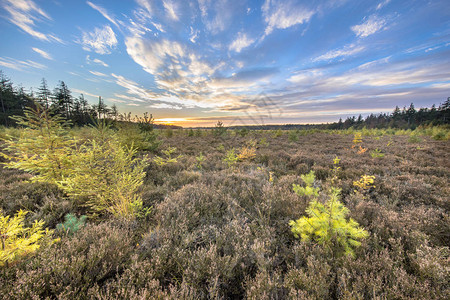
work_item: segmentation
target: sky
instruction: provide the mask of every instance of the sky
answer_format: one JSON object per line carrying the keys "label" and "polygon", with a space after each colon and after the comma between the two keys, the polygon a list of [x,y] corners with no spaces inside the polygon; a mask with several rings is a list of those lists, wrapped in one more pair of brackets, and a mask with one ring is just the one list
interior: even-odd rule
{"label": "sky", "polygon": [[94,105],[100,95],[108,106],[116,105],[120,112],[140,115],[145,112],[153,114],[157,121],[186,126],[210,126],[221,120],[226,126],[245,124],[294,124],[333,122],[351,115],[391,112],[395,106],[404,107],[414,103],[416,108],[442,104],[450,95],[450,6],[448,0],[370,0],[311,0],[307,1],[275,0],[256,1],[234,0],[128,0],[0,0],[0,70],[17,85],[37,90],[43,77],[52,89],[62,79],[77,98],[81,93]]}

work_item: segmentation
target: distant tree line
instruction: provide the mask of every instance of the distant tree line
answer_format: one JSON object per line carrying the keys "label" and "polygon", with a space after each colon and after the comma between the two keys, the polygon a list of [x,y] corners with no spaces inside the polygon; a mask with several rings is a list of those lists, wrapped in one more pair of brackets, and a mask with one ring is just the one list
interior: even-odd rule
{"label": "distant tree line", "polygon": [[[408,107],[401,109],[397,106],[392,113],[371,114],[364,118],[361,114],[357,117],[356,116],[348,117],[344,122],[341,117],[338,122],[323,124],[294,124],[272,125],[253,125],[231,126],[226,128],[239,130],[244,128],[250,130],[296,130],[319,129],[349,129],[347,128],[361,129],[365,127],[369,129],[376,128],[387,128],[414,129],[420,125],[442,125],[450,123],[450,96],[446,101],[437,108],[435,104],[430,108],[421,108],[416,110],[413,103]],[[202,127],[205,129],[216,129],[213,127]]]}
{"label": "distant tree line", "polygon": [[364,119],[361,114],[357,117],[353,116],[348,118],[344,121],[341,119],[337,122],[329,124],[323,124],[320,128],[329,129],[347,129],[352,127],[356,129],[360,129],[364,127],[369,128],[390,128],[413,129],[420,125],[442,125],[450,123],[450,97],[448,97],[446,101],[438,107],[434,105],[430,108],[421,108],[416,110],[412,102],[409,107],[403,107],[401,110],[397,105],[393,112],[389,114],[384,113],[376,114],[370,114]]}
{"label": "distant tree line", "polygon": [[26,92],[23,87],[15,87],[9,78],[7,78],[0,70],[0,125],[9,126],[15,125],[13,120],[8,117],[15,115],[23,115],[23,111],[25,107],[32,106],[38,103],[52,113],[61,115],[72,122],[72,124],[81,126],[92,123],[96,119],[110,118],[111,119],[126,118],[126,115],[120,116],[116,106],[108,107],[99,96],[98,104],[90,105],[82,93],[78,98],[73,97],[70,90],[64,81],[59,81],[58,85],[52,91],[48,86],[46,80],[43,78],[37,92]]}
{"label": "distant tree line", "polygon": [[[72,124],[81,126],[92,123],[97,119],[111,119],[128,122],[138,119],[131,117],[131,113],[125,114],[119,114],[116,106],[108,107],[99,96],[98,104],[90,105],[82,93],[78,98],[74,98],[64,81],[59,81],[58,85],[51,91],[43,77],[37,92],[26,92],[23,87],[14,87],[12,82],[0,70],[0,125],[9,126],[15,125],[13,120],[8,117],[15,115],[23,115],[24,108],[38,103],[55,114],[59,114],[72,122]],[[392,113],[371,114],[364,118],[360,115],[348,117],[344,122],[341,118],[338,122],[318,125],[304,125],[296,124],[274,125],[233,126],[234,129],[247,128],[251,130],[287,129],[310,129],[314,128],[329,129],[346,129],[351,128],[360,129],[364,127],[369,128],[392,128],[413,129],[420,125],[437,125],[450,124],[450,96],[446,101],[438,107],[434,105],[430,108],[421,108],[416,110],[413,103],[409,106],[401,109],[397,106]],[[182,128],[178,126],[155,125],[155,128]]]}

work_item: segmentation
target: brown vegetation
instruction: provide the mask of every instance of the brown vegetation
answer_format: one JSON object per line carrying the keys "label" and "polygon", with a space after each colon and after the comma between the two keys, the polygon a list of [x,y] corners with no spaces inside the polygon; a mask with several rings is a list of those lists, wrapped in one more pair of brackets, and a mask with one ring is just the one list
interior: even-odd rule
{"label": "brown vegetation", "polygon": [[[88,220],[87,225],[74,235],[61,235],[61,242],[44,247],[28,258],[8,269],[0,269],[0,297],[7,299],[30,299],[47,298],[70,299],[374,299],[445,299],[450,297],[449,280],[450,263],[449,259],[450,233],[449,205],[450,193],[450,142],[424,136],[417,142],[410,141],[408,135],[363,135],[361,145],[366,151],[361,153],[352,148],[354,135],[298,131],[294,140],[292,132],[251,131],[244,135],[229,130],[220,135],[207,131],[172,130],[170,135],[160,131],[161,151],[176,146],[176,161],[160,165],[150,159],[141,192],[144,207],[154,207],[150,215],[134,220]],[[288,223],[305,215],[310,199],[293,192],[293,184],[303,184],[300,175],[315,171],[315,186],[322,190],[329,186],[332,176],[337,175],[333,184],[342,189],[341,201],[350,210],[350,216],[370,234],[355,251],[355,256],[335,257],[314,241],[304,242],[294,237]],[[53,228],[71,211],[81,216],[85,208],[78,206],[53,184],[28,182],[30,176],[19,171],[0,169],[0,209],[10,216],[20,209],[29,210],[28,221],[43,219],[48,227]],[[247,149],[253,142],[255,151],[249,159],[240,159],[231,168],[223,160],[230,149]],[[374,175],[374,187],[356,191],[353,182],[360,180],[362,175]],[[333,159],[340,158],[339,170],[333,171]],[[375,149],[385,156],[371,156]],[[327,198],[321,193],[317,199],[324,202]],[[201,152],[203,157],[200,163],[197,158]],[[164,156],[162,152],[151,155]]]}

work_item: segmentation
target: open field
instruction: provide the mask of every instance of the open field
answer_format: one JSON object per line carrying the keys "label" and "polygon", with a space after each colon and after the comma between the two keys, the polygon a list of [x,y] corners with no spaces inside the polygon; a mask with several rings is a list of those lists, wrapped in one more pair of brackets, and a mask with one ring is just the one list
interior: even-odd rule
{"label": "open field", "polygon": [[[144,208],[152,208],[150,213],[131,219],[119,219],[106,214],[94,217],[85,206],[51,183],[29,181],[32,175],[16,170],[0,168],[0,207],[6,215],[13,215],[20,209],[28,210],[27,221],[44,220],[45,226],[54,229],[67,213],[88,214],[85,226],[73,234],[55,231],[60,240],[41,247],[35,252],[0,270],[0,297],[7,299],[167,299],[449,299],[450,193],[450,143],[447,130],[433,133],[436,139],[404,131],[363,130],[360,142],[354,142],[356,132],[306,131],[226,131],[215,134],[210,130],[158,130],[158,137],[162,142],[155,152],[139,151],[138,157],[149,156],[142,185],[139,190]],[[330,187],[341,189],[340,200],[349,210],[349,216],[368,232],[368,237],[361,240],[361,246],[354,248],[354,255],[339,255],[333,247],[326,247],[315,240],[304,241],[294,236],[288,221],[303,217],[312,197],[293,192],[293,184],[306,185],[300,176],[313,170],[315,174],[314,187],[319,191],[316,199],[323,204],[330,196]],[[354,184],[364,175],[374,176],[374,183],[360,189]],[[89,135],[88,129],[78,129],[71,132],[80,138]],[[161,151],[176,147],[172,153]],[[129,138],[134,136],[128,131],[125,135]]]}

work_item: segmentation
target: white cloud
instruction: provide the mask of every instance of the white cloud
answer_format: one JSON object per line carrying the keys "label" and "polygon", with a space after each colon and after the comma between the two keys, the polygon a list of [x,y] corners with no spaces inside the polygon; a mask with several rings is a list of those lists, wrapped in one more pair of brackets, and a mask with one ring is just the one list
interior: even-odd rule
{"label": "white cloud", "polygon": [[149,106],[149,108],[162,109],[171,109],[180,110],[184,107],[176,105],[175,105],[164,103],[157,103]]}
{"label": "white cloud", "polygon": [[373,34],[385,28],[386,22],[386,20],[375,15],[372,15],[363,22],[362,24],[353,26],[352,25],[351,30],[357,35],[355,36],[361,37],[363,38]]}
{"label": "white cloud", "polygon": [[96,59],[91,59],[89,55],[87,55],[86,58],[86,62],[89,64],[93,63],[101,65],[105,67],[109,67],[109,65],[103,61],[99,59],[95,58]]}
{"label": "white cloud", "polygon": [[165,31],[161,24],[155,22],[151,22],[152,25],[159,31],[164,33]]}
{"label": "white cloud", "polygon": [[206,29],[213,34],[216,34],[223,31],[228,27],[232,20],[234,14],[237,8],[236,2],[232,2],[228,0],[219,0],[215,1],[209,0],[198,0],[198,4],[201,11],[202,20],[205,25]]}
{"label": "white cloud", "polygon": [[332,50],[314,59],[313,58],[313,62],[328,60],[331,60],[337,58],[341,58],[353,55],[361,52],[367,49],[363,46],[358,46],[354,44],[349,44],[351,45],[344,46],[343,48],[335,50]]}
{"label": "white cloud", "polygon": [[[129,80],[122,76],[113,73],[111,74],[116,80],[116,84],[125,88],[129,94],[138,96],[140,98],[134,98],[133,101],[139,101],[143,102],[142,98],[143,99],[153,99],[157,95],[145,89],[140,86],[135,82],[131,80]],[[119,97],[122,95],[115,95],[115,96],[120,98],[124,98],[125,99],[130,100],[128,96]]]}
{"label": "white cloud", "polygon": [[292,1],[280,1],[266,0],[262,7],[263,15],[267,24],[265,31],[266,36],[270,34],[274,29],[285,29],[298,24],[302,24],[309,21],[310,19],[315,13],[314,11],[304,7],[295,5]]}
{"label": "white cloud", "polygon": [[108,77],[109,76],[105,74],[97,71],[89,71],[90,73],[96,76],[104,77]]}
{"label": "white cloud", "polygon": [[120,28],[116,21],[112,18],[104,8],[97,5],[89,1],[87,1],[87,4],[92,8],[95,10],[97,10],[101,15],[112,23],[118,28]]}
{"label": "white cloud", "polygon": [[196,43],[197,38],[198,40],[199,34],[199,30],[194,30],[193,27],[190,27],[190,40],[192,43]]}
{"label": "white cloud", "polygon": [[314,82],[316,80],[323,75],[323,72],[322,72],[318,70],[306,70],[292,76],[287,79],[287,81],[297,84],[310,84]]}
{"label": "white cloud", "polygon": [[232,50],[238,52],[254,43],[255,40],[253,39],[248,38],[246,34],[241,32],[239,32],[237,37],[232,43],[229,47],[229,50]]}
{"label": "white cloud", "polygon": [[136,0],[137,3],[147,11],[147,13],[151,14],[153,10],[152,7],[151,2],[147,0]]}
{"label": "white cloud", "polygon": [[334,98],[344,102],[348,107],[352,106],[362,99],[402,97],[405,100],[412,95],[418,99],[422,96],[417,91],[422,90],[425,94],[425,89],[433,89],[432,93],[441,93],[442,90],[436,84],[448,85],[450,78],[450,72],[447,64],[438,63],[431,60],[426,64],[422,61],[418,62],[410,61],[391,62],[387,57],[364,65],[363,68],[358,67],[342,74],[335,74],[331,71],[326,72],[322,69],[314,69],[302,72],[291,77],[292,85],[285,88],[282,96],[270,97],[281,103],[285,102],[289,106],[296,105],[297,101],[314,101],[315,104],[320,99]]}
{"label": "white cloud", "polygon": [[169,17],[174,20],[178,20],[179,19],[175,11],[176,10],[175,6],[173,2],[169,0],[163,0],[163,5]]}
{"label": "white cloud", "polygon": [[376,10],[379,10],[391,2],[391,0],[385,0],[381,2],[377,5]]}
{"label": "white cloud", "polygon": [[391,56],[365,63],[359,66],[358,69],[367,69],[375,66],[380,64],[384,64],[388,63],[391,57]]}
{"label": "white cloud", "polygon": [[110,102],[117,103],[126,103],[126,101],[118,99],[112,98],[108,98],[109,103]]}
{"label": "white cloud", "polygon": [[40,69],[44,69],[48,68],[46,66],[30,60],[23,61],[7,57],[0,57],[0,66],[16,70],[21,71],[32,68]]}
{"label": "white cloud", "polygon": [[45,34],[37,30],[36,31],[36,26],[35,21],[41,22],[51,20],[51,17],[34,2],[31,0],[5,0],[3,7],[9,14],[7,18],[9,21],[17,26],[22,30],[27,33],[36,38],[45,41],[54,41],[62,43],[61,39],[52,34]]}
{"label": "white cloud", "polygon": [[144,70],[152,74],[156,74],[161,67],[164,66],[168,67],[173,65],[180,59],[185,56],[185,52],[183,46],[177,42],[164,39],[157,41],[148,41],[136,36],[127,38],[125,42],[128,53],[133,60],[144,68]]}
{"label": "white cloud", "polygon": [[83,94],[84,96],[88,96],[96,98],[100,97],[98,96],[100,95],[96,95],[92,93],[79,89],[75,88],[71,88],[72,91],[76,93]]}
{"label": "white cloud", "polygon": [[51,55],[44,51],[38,48],[32,48],[32,50],[39,54],[44,58],[47,59],[52,60],[52,59]]}
{"label": "white cloud", "polygon": [[199,60],[196,55],[192,54],[188,56],[190,60],[189,67],[190,68],[188,68],[191,73],[196,76],[202,75],[204,74],[211,75],[215,70],[212,68],[206,63]]}
{"label": "white cloud", "polygon": [[83,31],[82,41],[83,49],[87,51],[93,51],[99,54],[111,54],[111,49],[116,46],[118,42],[114,32],[109,25],[106,25],[102,28],[95,28],[94,32],[88,33]]}

